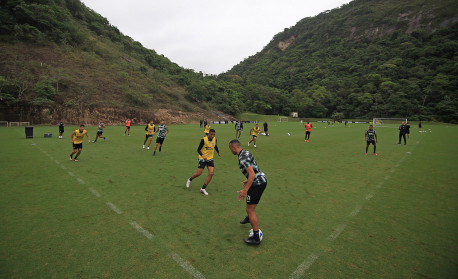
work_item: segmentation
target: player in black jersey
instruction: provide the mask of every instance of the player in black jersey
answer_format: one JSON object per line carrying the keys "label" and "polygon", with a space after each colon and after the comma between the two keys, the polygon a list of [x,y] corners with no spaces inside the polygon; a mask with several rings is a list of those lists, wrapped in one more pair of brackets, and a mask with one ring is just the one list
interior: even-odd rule
{"label": "player in black jersey", "polygon": [[246,197],[246,211],[248,215],[241,223],[244,224],[250,221],[253,231],[253,235],[248,238],[244,239],[245,243],[252,245],[258,245],[262,242],[259,233],[258,219],[255,210],[267,185],[267,179],[265,174],[260,169],[253,155],[248,151],[242,149],[239,141],[236,139],[229,142],[229,148],[233,154],[238,156],[239,163],[239,167],[243,174],[247,179],[241,183],[244,185],[242,190],[238,191],[238,199],[239,201]]}
{"label": "player in black jersey", "polygon": [[[404,123],[403,121],[399,127],[399,140],[398,144],[401,144],[401,140],[403,137],[404,141],[404,145],[406,145],[406,138],[407,128],[405,124],[405,122]],[[410,125],[409,128],[410,130]]]}
{"label": "player in black jersey", "polygon": [[59,139],[62,139],[63,138],[64,128],[64,123],[62,119],[58,124],[59,128]]}
{"label": "player in black jersey", "polygon": [[373,144],[374,150],[373,148],[374,155],[378,155],[376,152],[376,144],[378,140],[377,139],[376,131],[374,130],[373,129],[373,125],[370,125],[369,128],[370,129],[366,131],[365,135],[366,147],[366,151],[365,155],[368,155],[368,148],[371,143]]}

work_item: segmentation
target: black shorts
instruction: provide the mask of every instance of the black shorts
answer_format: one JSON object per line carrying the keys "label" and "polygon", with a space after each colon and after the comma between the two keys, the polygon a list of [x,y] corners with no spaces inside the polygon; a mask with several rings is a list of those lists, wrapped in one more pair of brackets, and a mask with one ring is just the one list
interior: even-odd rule
{"label": "black shorts", "polygon": [[264,183],[259,185],[252,185],[248,191],[247,193],[246,200],[246,204],[258,204],[265,189],[267,185],[267,182]]}
{"label": "black shorts", "polygon": [[64,132],[64,128],[62,127],[60,127],[59,130],[60,133],[63,133]]}
{"label": "black shorts", "polygon": [[130,130],[130,126],[126,126],[127,130]]}
{"label": "black shorts", "polygon": [[103,133],[103,131],[97,131],[97,135],[101,136]]}
{"label": "black shorts", "polygon": [[258,137],[256,135],[252,135],[253,139],[256,139]]}
{"label": "black shorts", "polygon": [[165,139],[166,138],[159,138],[159,136],[156,140],[156,143],[158,143],[162,145]]}
{"label": "black shorts", "polygon": [[147,139],[150,137],[152,137],[152,134],[146,134],[145,137]]}
{"label": "black shorts", "polygon": [[205,160],[199,159],[198,162],[198,169],[204,169],[206,165],[208,169],[209,166],[210,167],[214,167],[214,160],[212,159],[207,161]]}
{"label": "black shorts", "polygon": [[306,131],[306,135],[310,135],[311,133],[311,131]]}
{"label": "black shorts", "polygon": [[82,149],[82,143],[77,144],[73,143],[73,149]]}
{"label": "black shorts", "polygon": [[367,145],[374,144],[372,145],[376,145],[376,144],[375,140],[368,140],[367,143]]}

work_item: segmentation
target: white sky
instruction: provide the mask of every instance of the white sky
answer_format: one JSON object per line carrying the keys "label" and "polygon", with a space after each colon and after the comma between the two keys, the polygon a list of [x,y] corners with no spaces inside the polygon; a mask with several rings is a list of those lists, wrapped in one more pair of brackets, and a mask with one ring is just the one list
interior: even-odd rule
{"label": "white sky", "polygon": [[351,0],[222,0],[81,0],[84,4],[106,18],[124,34],[139,42],[145,47],[165,56],[182,67],[209,74],[219,74],[227,71],[240,62],[262,50],[276,34],[294,25],[303,18],[314,16],[324,11],[339,7]]}

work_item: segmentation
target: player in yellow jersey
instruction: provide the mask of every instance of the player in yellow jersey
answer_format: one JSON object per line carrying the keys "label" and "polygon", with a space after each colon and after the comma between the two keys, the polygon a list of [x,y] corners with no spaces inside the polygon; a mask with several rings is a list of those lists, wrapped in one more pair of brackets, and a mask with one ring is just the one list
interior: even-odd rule
{"label": "player in yellow jersey", "polygon": [[207,137],[211,128],[211,126],[212,125],[208,124],[206,126],[205,124],[204,131],[204,132]]}
{"label": "player in yellow jersey", "polygon": [[149,148],[151,144],[152,139],[156,131],[155,125],[153,120],[151,120],[151,122],[146,125],[145,129],[146,133],[145,138],[143,145],[143,149],[145,148],[145,144],[148,139],[149,139],[148,146],[147,145],[147,150],[151,149]]}
{"label": "player in yellow jersey", "polygon": [[254,137],[248,142],[248,146],[250,146],[250,143],[253,142],[254,142],[254,146],[256,149],[256,140],[261,130],[258,125],[257,123],[254,128],[250,130],[250,134]]}
{"label": "player in yellow jersey", "polygon": [[189,188],[192,180],[197,177],[201,175],[206,165],[208,170],[208,175],[200,191],[203,195],[208,195],[206,188],[210,182],[214,174],[214,161],[213,159],[215,150],[220,157],[222,157],[218,149],[217,145],[217,141],[215,137],[215,130],[210,128],[208,135],[202,138],[197,150],[198,154],[199,154],[198,158],[198,167],[196,172],[188,179],[186,184],[186,188]]}
{"label": "player in yellow jersey", "polygon": [[[88,140],[88,143],[90,143],[90,137],[86,130],[84,128],[86,127],[82,124],[81,124],[79,129],[74,131],[71,135],[71,138],[73,146],[73,151],[70,155],[70,160],[78,161],[77,157],[81,154],[82,148],[82,143],[84,135],[86,135]],[[73,160],[73,156],[76,152],[75,158]]]}

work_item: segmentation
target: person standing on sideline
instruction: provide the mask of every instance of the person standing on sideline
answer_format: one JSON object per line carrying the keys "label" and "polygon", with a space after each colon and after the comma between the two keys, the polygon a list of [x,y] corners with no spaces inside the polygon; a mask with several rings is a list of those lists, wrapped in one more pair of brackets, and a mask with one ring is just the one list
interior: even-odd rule
{"label": "person standing on sideline", "polygon": [[404,145],[406,145],[406,135],[407,129],[405,123],[406,122],[402,122],[400,126],[399,127],[399,140],[398,144],[401,144],[401,138],[405,139],[404,140]]}
{"label": "person standing on sideline", "polygon": [[268,124],[266,120],[265,121],[263,124],[263,128],[266,136],[269,136],[268,131]]}
{"label": "person standing on sideline", "polygon": [[422,125],[421,120],[418,125],[419,129],[421,130],[422,129]]}
{"label": "person standing on sideline", "polygon": [[310,141],[310,137],[312,125],[310,122],[307,122],[305,126],[306,130],[305,138],[305,142],[309,142]]}
{"label": "person standing on sideline", "polygon": [[369,128],[370,129],[366,131],[365,136],[366,146],[366,150],[365,155],[368,155],[368,148],[370,144],[373,144],[373,151],[374,155],[378,155],[376,152],[376,144],[378,141],[377,137],[376,132],[377,131],[373,130],[373,125],[370,125]]}
{"label": "person standing on sideline", "polygon": [[236,135],[236,139],[240,139],[241,135],[241,133],[243,130],[243,124],[241,120],[238,120],[235,124]]}
{"label": "person standing on sideline", "polygon": [[409,126],[408,122],[404,125],[406,126],[406,130],[407,138],[411,139],[410,138],[410,124]]}
{"label": "person standing on sideline", "polygon": [[155,156],[158,144],[160,144],[159,151],[160,153],[161,151],[161,149],[166,136],[169,132],[169,131],[163,120],[161,120],[161,124],[158,128],[157,133],[158,133],[156,141],[156,144],[154,149],[153,156]]}
{"label": "person standing on sideline", "polygon": [[127,119],[125,123],[126,123],[126,127],[124,135],[125,137],[127,131],[128,136],[130,136],[131,120],[129,119]]}
{"label": "person standing on sideline", "polygon": [[259,236],[259,222],[255,210],[267,185],[267,179],[265,174],[260,169],[253,155],[248,151],[242,149],[239,141],[235,139],[229,143],[229,148],[233,154],[238,156],[239,166],[242,173],[247,179],[242,182],[243,187],[241,191],[237,191],[239,201],[246,197],[246,211],[248,215],[240,223],[244,224],[250,222],[253,230],[253,236],[244,239],[244,242],[250,245],[258,245],[262,242]]}
{"label": "person standing on sideline", "polygon": [[250,143],[253,142],[254,142],[254,146],[256,149],[256,142],[258,135],[260,131],[260,129],[257,123],[254,128],[250,130],[250,134],[252,134],[252,139],[248,142],[248,146],[250,146]]}
{"label": "person standing on sideline", "polygon": [[[204,131],[205,136],[208,136],[208,134],[211,128],[211,125],[209,124],[205,124]],[[206,121],[205,121],[206,123],[208,122]]]}
{"label": "person standing on sideline", "polygon": [[[84,135],[86,135],[88,140],[88,143],[90,143],[90,137],[86,130],[85,129],[85,125],[81,124],[79,129],[74,131],[71,135],[71,139],[73,146],[73,151],[70,155],[70,160],[73,160],[76,162],[78,161],[78,158],[82,151],[82,143]],[[73,158],[73,156],[76,152],[76,155],[74,159]]]}
{"label": "person standing on sideline", "polygon": [[106,137],[104,137],[102,136],[103,132],[103,128],[107,127],[106,126],[101,119],[100,122],[98,124],[98,129],[97,133],[96,138],[93,142],[94,143],[96,143],[98,138],[104,138],[104,141],[106,141]]}
{"label": "person standing on sideline", "polygon": [[203,120],[200,120],[200,128],[202,128],[203,122]]}
{"label": "person standing on sideline", "polygon": [[64,128],[64,123],[62,119],[58,124],[59,128],[59,139],[62,139],[63,138]]}
{"label": "person standing on sideline", "polygon": [[214,159],[213,161],[214,154],[215,149],[219,157],[222,157],[218,149],[217,142],[215,135],[215,130],[211,128],[208,135],[202,138],[199,145],[197,149],[197,153],[199,154],[198,159],[198,164],[197,171],[188,179],[185,187],[189,189],[191,181],[195,178],[199,177],[202,173],[206,165],[208,170],[208,174],[203,185],[200,190],[201,194],[208,195],[206,188],[212,179],[214,172]]}
{"label": "person standing on sideline", "polygon": [[151,119],[150,123],[147,124],[145,128],[146,133],[145,138],[143,145],[143,150],[145,147],[146,142],[149,138],[148,146],[147,147],[147,151],[148,149],[149,151],[152,140],[152,139],[156,130],[153,119],[152,121]]}

